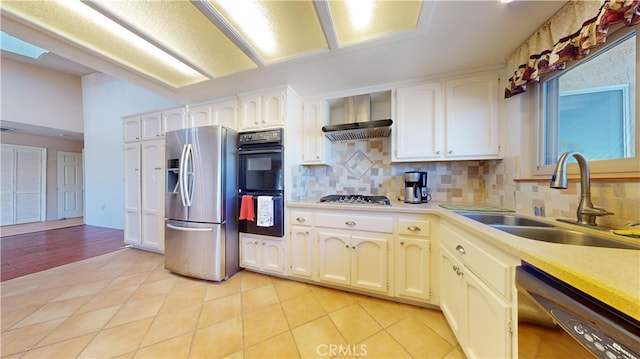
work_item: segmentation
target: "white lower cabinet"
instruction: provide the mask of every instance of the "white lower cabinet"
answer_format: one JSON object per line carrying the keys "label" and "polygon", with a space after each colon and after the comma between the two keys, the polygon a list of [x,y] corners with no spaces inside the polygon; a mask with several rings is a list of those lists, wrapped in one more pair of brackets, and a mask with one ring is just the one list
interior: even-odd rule
{"label": "white lower cabinet", "polygon": [[441,226],[440,267],[441,274],[440,307],[467,357],[472,358],[509,358],[517,356],[517,345],[513,327],[517,322],[517,301],[513,278],[515,266],[519,264],[519,260],[487,244],[478,247],[472,243],[478,240],[444,222]]}
{"label": "white lower cabinet", "polygon": [[355,288],[386,294],[388,290],[388,244],[391,240],[390,236],[382,234],[349,233],[345,231],[326,229],[318,229],[319,281],[348,286]]}
{"label": "white lower cabinet", "polygon": [[436,222],[436,218],[424,216],[403,216],[397,219],[395,247],[395,296],[415,300],[426,302],[433,302],[431,285],[433,272],[431,265],[431,226],[432,222]]}
{"label": "white lower cabinet", "polygon": [[244,233],[240,233],[240,266],[244,268],[256,270],[267,273],[286,274],[285,241],[281,238],[271,237]]}

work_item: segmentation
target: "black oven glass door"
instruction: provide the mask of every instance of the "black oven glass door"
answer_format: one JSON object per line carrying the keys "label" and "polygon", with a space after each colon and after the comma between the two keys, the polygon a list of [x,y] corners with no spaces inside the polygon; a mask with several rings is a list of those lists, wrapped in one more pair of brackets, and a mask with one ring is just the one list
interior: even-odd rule
{"label": "black oven glass door", "polygon": [[239,152],[239,189],[243,192],[248,192],[283,191],[283,149],[280,147],[275,149],[253,150],[243,150]]}

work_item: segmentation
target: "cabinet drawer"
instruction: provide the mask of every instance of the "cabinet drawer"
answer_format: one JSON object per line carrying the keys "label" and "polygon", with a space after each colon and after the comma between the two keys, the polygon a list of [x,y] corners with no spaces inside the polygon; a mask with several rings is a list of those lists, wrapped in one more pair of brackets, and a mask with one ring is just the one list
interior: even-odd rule
{"label": "cabinet drawer", "polygon": [[398,234],[407,235],[414,235],[427,237],[430,236],[431,230],[431,222],[427,220],[401,219],[398,218],[397,225]]}
{"label": "cabinet drawer", "polygon": [[471,270],[475,273],[487,284],[505,298],[510,299],[512,294],[511,291],[511,283],[513,283],[513,269],[519,262],[517,258],[512,257],[496,248],[492,247],[488,244],[482,247],[472,242],[475,238],[466,232],[453,229],[447,225],[443,224],[441,228],[441,243],[451,250],[456,256],[461,261]]}
{"label": "cabinet drawer", "polygon": [[394,223],[392,218],[379,217],[375,216],[367,216],[344,214],[316,214],[315,221],[315,225],[319,227],[325,227],[343,229],[350,229],[364,231],[390,233],[394,233]]}
{"label": "cabinet drawer", "polygon": [[314,224],[314,218],[313,213],[309,212],[299,211],[292,211],[291,213],[290,222],[292,225],[313,226]]}

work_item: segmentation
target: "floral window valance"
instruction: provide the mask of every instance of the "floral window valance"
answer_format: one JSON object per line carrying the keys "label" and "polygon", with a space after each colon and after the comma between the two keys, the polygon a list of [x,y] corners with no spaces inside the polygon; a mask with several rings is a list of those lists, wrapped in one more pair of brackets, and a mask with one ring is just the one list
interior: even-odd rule
{"label": "floral window valance", "polygon": [[616,0],[594,1],[575,0],[570,1],[517,50],[508,60],[508,66],[511,76],[505,89],[505,99],[526,91],[526,85],[538,81],[540,76],[546,73],[564,69],[567,61],[580,59],[586,56],[590,49],[603,45],[611,25],[620,24],[627,26],[632,26],[640,24],[640,0]]}

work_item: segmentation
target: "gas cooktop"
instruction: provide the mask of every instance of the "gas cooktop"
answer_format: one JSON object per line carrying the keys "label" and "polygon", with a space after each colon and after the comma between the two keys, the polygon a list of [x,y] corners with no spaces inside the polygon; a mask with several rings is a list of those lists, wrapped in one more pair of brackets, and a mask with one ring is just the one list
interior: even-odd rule
{"label": "gas cooktop", "polygon": [[376,205],[391,206],[390,200],[385,196],[377,196],[355,195],[328,195],[320,198],[319,203],[342,204],[353,204]]}

